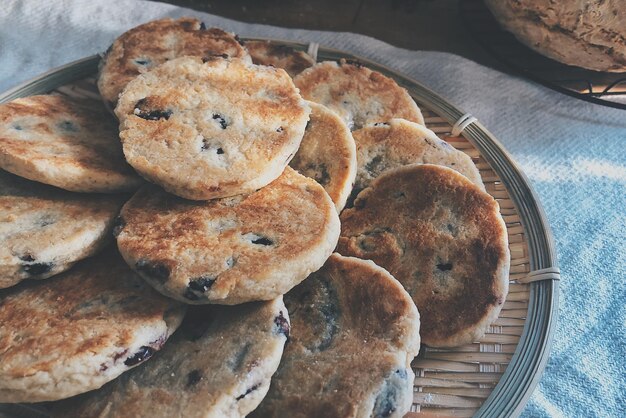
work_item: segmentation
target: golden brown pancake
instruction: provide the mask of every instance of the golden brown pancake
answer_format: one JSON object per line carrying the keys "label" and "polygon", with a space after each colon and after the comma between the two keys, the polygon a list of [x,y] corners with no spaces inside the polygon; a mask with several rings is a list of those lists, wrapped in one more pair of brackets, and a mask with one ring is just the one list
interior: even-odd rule
{"label": "golden brown pancake", "polygon": [[166,61],[183,56],[207,57],[217,55],[224,55],[236,58],[250,59],[247,53],[239,43],[235,35],[216,28],[208,28],[198,19],[186,17],[174,20],[169,18],[149,22],[131,29],[118,37],[106,52],[100,65],[98,88],[104,100],[113,108],[117,101],[120,94],[129,81],[161,64]]}
{"label": "golden brown pancake", "polygon": [[205,200],[252,192],[268,184],[280,175],[299,147],[310,112],[308,105],[300,96],[291,79],[284,70],[251,64],[239,59],[214,58],[209,60],[191,57],[182,57],[167,62],[130,82],[121,96],[115,111],[121,122],[120,134],[126,159],[141,175],[172,193],[188,199]]}
{"label": "golden brown pancake", "polygon": [[0,170],[0,289],[12,286],[26,279],[44,279],[67,270],[77,261],[95,254],[110,240],[115,218],[129,195],[93,195],[73,193],[24,179]]}
{"label": "golden brown pancake", "polygon": [[119,249],[126,260],[133,268],[163,294],[190,304],[235,304],[258,300],[269,300],[283,294],[322,266],[336,245],[340,229],[338,216],[332,201],[321,185],[287,167],[279,179],[252,194],[200,202],[187,201],[168,194],[153,186],[145,186],[125,205],[121,213],[122,221],[117,240]]}
{"label": "golden brown pancake", "polygon": [[368,125],[353,132],[354,139],[357,146],[357,175],[352,194],[352,201],[359,192],[369,185],[378,176],[387,170],[405,165],[416,163],[442,165],[453,169],[464,175],[484,191],[484,186],[478,170],[469,156],[453,147],[441,139],[433,132],[419,124],[401,119],[393,119],[389,121]]}
{"label": "golden brown pancake", "polygon": [[305,99],[325,105],[342,117],[351,130],[356,130],[370,123],[385,122],[392,118],[402,118],[424,125],[424,120],[420,110],[406,90],[398,85],[394,80],[364,66],[359,63],[342,59],[339,63],[332,61],[321,62],[306,70],[295,77],[294,82]]}
{"label": "golden brown pancake", "polygon": [[0,168],[22,177],[75,192],[87,192],[110,193],[136,190],[143,181],[126,162],[119,142],[117,125],[99,101],[72,99],[64,96],[48,95],[38,95],[18,99],[0,105]]}
{"label": "golden brown pancake", "polygon": [[342,210],[351,191],[355,178],[357,164],[355,142],[349,130],[341,118],[324,106],[309,101],[311,113],[300,148],[289,165],[306,176],[314,179],[321,184],[334,202],[338,212]]}
{"label": "golden brown pancake", "polygon": [[96,417],[102,418],[133,417],[237,418],[245,416],[256,407],[265,395],[270,384],[270,379],[278,366],[289,331],[288,315],[281,296],[273,301],[244,304],[233,307],[211,306],[190,308],[182,325],[161,351],[156,354],[153,360],[128,372],[98,390],[69,399],[53,406],[53,418],[73,418]]}
{"label": "golden brown pancake", "polygon": [[0,402],[34,402],[61,399],[98,388],[127,370],[149,359],[164,343],[181,322],[184,312],[184,306],[157,293],[130,269],[115,250],[110,249],[98,256],[82,261],[72,270],[42,282],[30,282],[0,291],[0,397]]}
{"label": "golden brown pancake", "polygon": [[296,287],[285,296],[285,302],[289,311],[292,325],[290,339],[277,372],[273,378],[268,394],[252,417],[274,418],[343,417],[401,417],[409,410],[412,400],[414,374],[409,365],[419,349],[419,314],[409,295],[389,273],[372,262],[333,254],[322,268]]}
{"label": "golden brown pancake", "polygon": [[343,254],[371,260],[387,270],[400,281],[413,298],[421,314],[421,337],[424,344],[436,347],[456,346],[478,340],[499,314],[508,291],[508,276],[510,260],[506,227],[500,215],[498,203],[465,177],[454,170],[440,166],[415,164],[387,171],[358,195],[353,208],[345,210],[341,216],[342,230],[337,251]]}

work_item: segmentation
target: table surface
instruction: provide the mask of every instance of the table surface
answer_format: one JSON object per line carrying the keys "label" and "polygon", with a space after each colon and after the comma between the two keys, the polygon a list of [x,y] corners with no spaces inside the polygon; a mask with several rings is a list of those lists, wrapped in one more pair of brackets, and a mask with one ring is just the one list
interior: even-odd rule
{"label": "table surface", "polygon": [[[480,64],[508,74],[532,79],[550,86],[585,93],[591,88],[595,94],[602,93],[609,85],[612,92],[626,92],[626,84],[614,83],[623,78],[624,74],[596,72],[559,63],[533,51],[517,41],[509,34],[503,35],[495,22],[488,22],[482,14],[479,0],[265,0],[161,0],[169,3],[249,23],[258,23],[293,28],[357,33],[367,35],[395,46],[412,50],[449,52],[472,60]],[[493,41],[490,47],[498,52],[486,50],[484,44]],[[611,96],[612,100],[624,103],[624,99]]]}
{"label": "table surface", "polygon": [[290,28],[294,28],[359,33],[379,39],[395,46],[413,50],[438,51],[450,52],[473,60],[484,65],[506,72],[511,71],[487,53],[471,36],[459,13],[459,0],[289,0],[164,0],[165,2],[249,23],[259,23]]}

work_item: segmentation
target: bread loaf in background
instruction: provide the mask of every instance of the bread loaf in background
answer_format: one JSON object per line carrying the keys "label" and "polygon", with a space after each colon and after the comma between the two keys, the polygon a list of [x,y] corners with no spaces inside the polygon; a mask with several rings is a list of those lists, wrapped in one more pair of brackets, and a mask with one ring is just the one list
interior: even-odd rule
{"label": "bread loaf in background", "polygon": [[517,39],[539,53],[563,63],[597,71],[618,72],[626,72],[626,0],[483,0],[500,24],[515,35]]}

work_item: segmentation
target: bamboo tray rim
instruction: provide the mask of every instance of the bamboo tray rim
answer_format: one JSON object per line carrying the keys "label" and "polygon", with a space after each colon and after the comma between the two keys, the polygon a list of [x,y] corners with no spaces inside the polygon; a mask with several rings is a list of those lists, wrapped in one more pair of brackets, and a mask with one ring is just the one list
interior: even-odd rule
{"label": "bamboo tray rim", "polygon": [[[559,298],[559,280],[542,280],[531,283],[527,314],[523,331],[514,353],[504,373],[488,397],[476,413],[474,417],[518,416],[533,392],[540,379],[548,359],[556,322]],[[547,218],[529,181],[517,164],[500,143],[480,122],[476,121],[463,130],[463,135],[481,154],[500,178],[511,197],[519,214],[528,243],[530,271],[534,271],[549,268],[558,268],[555,246]],[[394,79],[398,84],[407,89],[414,99],[424,104],[452,125],[466,114],[438,94],[416,81],[371,60],[335,49],[319,46],[317,60],[337,60],[341,58],[355,60]],[[20,84],[0,94],[0,103],[35,94],[44,94],[62,85],[96,74],[100,56],[92,55],[55,68]],[[269,38],[244,38],[244,40],[269,40],[306,51],[309,44]]]}

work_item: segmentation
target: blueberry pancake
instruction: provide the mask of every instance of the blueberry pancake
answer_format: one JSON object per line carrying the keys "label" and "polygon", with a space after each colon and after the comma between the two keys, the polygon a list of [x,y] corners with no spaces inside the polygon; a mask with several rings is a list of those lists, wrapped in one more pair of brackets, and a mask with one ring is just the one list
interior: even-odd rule
{"label": "blueberry pancake", "polygon": [[289,342],[286,347],[280,366],[272,379],[269,392],[259,407],[251,416],[261,418],[283,417],[294,418],[323,417],[329,418],[360,417],[402,417],[409,409],[412,402],[414,374],[410,365],[420,346],[419,328],[420,324],[419,314],[409,295],[389,273],[372,262],[333,254],[324,266],[285,296],[285,303],[289,311],[292,325]]}
{"label": "blueberry pancake", "polygon": [[341,215],[342,229],[338,249],[341,254],[372,260],[396,277],[412,297],[420,311],[422,323],[420,334],[424,344],[435,347],[452,347],[475,341],[480,338],[502,309],[508,290],[508,276],[510,260],[506,227],[499,212],[499,205],[494,199],[461,174],[447,167],[415,164],[389,170],[376,179],[358,195],[353,208],[347,209]]}
{"label": "blueberry pancake", "polygon": [[273,66],[277,68],[282,68],[292,77],[293,77],[315,64],[315,60],[309,55],[302,51],[298,51],[286,45],[268,40],[266,41],[245,41],[244,46],[252,58],[252,62],[256,64]]}
{"label": "blueberry pancake", "polygon": [[371,123],[384,122],[392,118],[402,118],[424,125],[424,120],[420,110],[406,90],[398,85],[395,81],[378,72],[370,70],[359,63],[342,59],[339,63],[332,61],[321,62],[299,74],[294,80],[302,95],[305,99],[325,105],[342,117],[352,131]]}
{"label": "blueberry pancake", "polygon": [[342,210],[351,191],[355,178],[357,161],[355,143],[352,135],[343,120],[330,110],[322,105],[310,102],[311,114],[300,147],[290,164],[290,166],[306,176],[314,179],[321,184],[334,202],[338,212]]}
{"label": "blueberry pancake", "polygon": [[310,112],[308,105],[300,96],[291,79],[284,70],[251,64],[239,59],[183,57],[167,62],[130,82],[121,96],[115,111],[121,122],[120,127],[124,153],[128,161],[141,175],[172,193],[188,199],[203,200],[225,197],[251,192],[267,185],[281,174],[299,147]]}
{"label": "blueberry pancake", "polygon": [[257,300],[269,300],[283,294],[322,266],[335,248],[339,234],[339,218],[331,199],[319,184],[287,167],[282,175],[268,186],[250,194],[202,202],[184,200],[168,194],[153,186],[144,186],[122,209],[117,241],[119,248],[127,263],[158,290],[168,296],[190,304],[236,304]]}
{"label": "blueberry pancake", "polygon": [[238,41],[235,35],[216,28],[208,28],[198,19],[187,17],[174,20],[169,18],[152,21],[136,27],[126,32],[116,39],[104,55],[100,67],[98,82],[98,88],[104,100],[113,108],[126,84],[137,76],[146,72],[166,61],[183,56],[209,57],[215,55],[226,55],[230,57],[237,57],[249,60],[248,54]]}
{"label": "blueberry pancake", "polygon": [[419,124],[401,119],[393,119],[389,121],[368,125],[352,133],[357,146],[357,173],[352,195],[354,197],[384,171],[401,166],[415,163],[440,165],[449,167],[464,175],[478,186],[483,191],[484,187],[478,170],[469,156],[453,147],[441,139],[433,132]]}
{"label": "blueberry pancake", "polygon": [[119,142],[117,125],[99,101],[72,99],[64,96],[48,95],[39,95],[14,100],[0,105],[0,168],[29,179],[75,192],[89,192],[110,193],[136,190],[142,182],[140,178],[126,162]]}
{"label": "blueberry pancake", "polygon": [[243,417],[257,407],[267,392],[271,377],[277,369],[289,332],[288,315],[281,297],[271,301],[244,304],[233,307],[219,306],[191,307],[180,328],[153,360],[124,374],[101,389],[72,398],[54,405],[52,416],[59,418],[79,418],[88,417],[111,418],[141,417],[194,418],[236,418]]}
{"label": "blueberry pancake", "polygon": [[77,261],[94,254],[111,239],[111,232],[115,218],[128,196],[124,195],[92,195],[76,194],[21,178],[0,170],[0,289],[12,286],[25,279],[44,279],[67,270]]}
{"label": "blueberry pancake", "polygon": [[30,282],[0,291],[0,397],[0,402],[34,402],[61,399],[99,388],[125,371],[150,358],[163,344],[180,323],[184,314],[184,305],[166,298],[154,291],[127,266],[116,251],[108,250],[102,254],[81,262],[74,269],[42,282]]}

